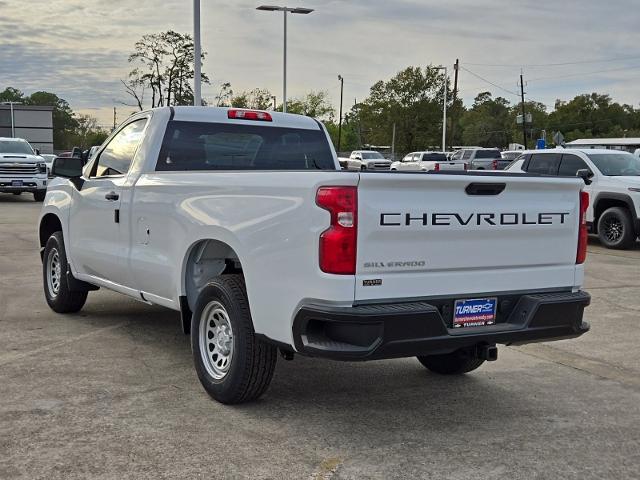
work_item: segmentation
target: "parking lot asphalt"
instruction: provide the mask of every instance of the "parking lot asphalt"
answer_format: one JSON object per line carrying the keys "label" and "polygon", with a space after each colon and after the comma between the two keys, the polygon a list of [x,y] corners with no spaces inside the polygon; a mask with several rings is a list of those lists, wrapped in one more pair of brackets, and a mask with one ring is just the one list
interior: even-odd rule
{"label": "parking lot asphalt", "polygon": [[330,479],[446,478],[451,479],[631,479],[640,477],[640,245],[629,251],[608,251],[590,240],[586,287],[594,299],[585,314],[593,329],[580,339],[517,347],[501,347],[499,359],[464,377],[448,378],[429,373],[413,359],[356,363],[342,363],[297,357],[292,363],[280,360],[270,389],[259,402],[232,407],[215,403],[201,388],[193,368],[188,338],[181,333],[178,313],[150,306],[104,290],[91,293],[84,309],[76,315],[58,315],[49,310],[43,296],[35,226],[40,207],[30,196],[0,195],[0,479],[171,478]]}

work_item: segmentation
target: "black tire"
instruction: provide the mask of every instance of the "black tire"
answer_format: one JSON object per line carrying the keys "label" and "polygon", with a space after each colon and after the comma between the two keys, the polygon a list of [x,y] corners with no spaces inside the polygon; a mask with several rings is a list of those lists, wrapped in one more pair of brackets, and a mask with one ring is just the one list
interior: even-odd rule
{"label": "black tire", "polygon": [[464,374],[479,368],[485,361],[476,357],[475,353],[475,349],[461,349],[450,353],[439,355],[421,356],[417,357],[420,363],[428,369],[433,372],[444,375],[453,375]]}
{"label": "black tire", "polygon": [[360,169],[363,171],[367,169],[367,167],[365,165],[361,165]]}
{"label": "black tire", "polygon": [[33,192],[34,198],[34,199],[36,202],[40,202],[44,201],[46,194],[46,190],[38,190]]}
{"label": "black tire", "polygon": [[611,249],[628,249],[634,244],[636,237],[631,217],[627,208],[615,207],[611,207],[603,212],[599,218],[597,226],[599,239],[604,246]]}
{"label": "black tire", "polygon": [[[49,238],[46,244],[43,256],[43,284],[46,301],[51,309],[58,313],[74,313],[79,311],[84,305],[87,299],[88,291],[71,291],[69,287],[66,274],[68,266],[62,233],[59,231],[52,234]],[[59,267],[57,290],[53,287],[54,282],[49,280],[52,269],[51,257],[57,253],[57,261]]]}
{"label": "black tire", "polygon": [[[256,338],[251,317],[243,275],[222,275],[212,281],[203,289],[198,297],[192,317],[191,330],[191,343],[196,372],[202,385],[211,397],[224,404],[238,404],[257,399],[266,391],[272,379],[277,359],[277,347]],[[221,337],[219,332],[209,332],[209,327],[214,328],[214,323],[221,319],[230,325],[232,336],[230,358],[216,343],[216,333],[218,339],[224,338],[228,341],[229,336]],[[227,369],[223,372],[216,370],[221,365]],[[216,312],[220,312],[223,317],[216,317]],[[229,362],[223,364],[223,357]],[[208,314],[213,311],[213,318]]]}

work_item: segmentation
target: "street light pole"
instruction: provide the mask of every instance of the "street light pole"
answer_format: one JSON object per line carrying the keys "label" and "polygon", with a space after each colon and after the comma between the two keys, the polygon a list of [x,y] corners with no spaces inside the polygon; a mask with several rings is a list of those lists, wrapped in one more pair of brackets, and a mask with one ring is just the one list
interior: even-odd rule
{"label": "street light pole", "polygon": [[193,27],[194,35],[194,106],[202,106],[201,89],[201,51],[200,18],[200,0],[194,0],[194,9],[193,7],[194,23]]}
{"label": "street light pole", "polygon": [[447,66],[440,66],[434,68],[437,70],[444,70],[444,85],[443,108],[443,117],[442,140],[442,152],[445,153],[446,151],[446,132],[447,110],[447,97],[448,91]]}
{"label": "street light pole", "polygon": [[339,79],[341,85],[340,88],[340,96],[339,119],[339,123],[337,149],[339,153],[341,149],[341,130],[342,122],[343,100],[343,88],[344,78],[340,75],[338,75],[338,81]]}
{"label": "street light pole", "polygon": [[12,138],[15,138],[15,124],[14,109],[14,105],[21,105],[22,103],[23,102],[5,101],[7,102],[2,102],[3,105],[9,105],[10,107],[11,128],[11,132]]}
{"label": "street light pole", "polygon": [[287,113],[287,95],[286,91],[287,81],[287,13],[302,14],[308,14],[314,11],[313,9],[298,7],[291,8],[284,6],[261,5],[255,9],[265,11],[282,11],[284,16],[284,34],[283,38],[284,42],[283,49],[283,112]]}
{"label": "street light pole", "polygon": [[287,10],[285,9],[283,10],[284,22],[284,29],[283,40],[284,38],[283,47],[283,113],[287,113],[287,93],[286,89],[287,85]]}

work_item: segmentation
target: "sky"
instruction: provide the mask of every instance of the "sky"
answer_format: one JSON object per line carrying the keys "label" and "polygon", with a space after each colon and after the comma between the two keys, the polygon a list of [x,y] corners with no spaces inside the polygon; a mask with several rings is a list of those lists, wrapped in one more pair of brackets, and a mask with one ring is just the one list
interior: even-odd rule
{"label": "sky", "polygon": [[[336,107],[339,101],[338,73],[345,77],[344,96],[347,106],[366,97],[374,82],[389,78],[407,66],[446,65],[450,72],[457,57],[460,61],[459,90],[466,105],[480,92],[489,90],[516,103],[521,69],[525,76],[527,97],[552,107],[556,99],[566,100],[583,93],[608,93],[618,102],[640,105],[640,31],[637,24],[637,0],[318,0],[293,0],[289,5],[316,9],[309,15],[290,15],[288,22],[288,97],[296,97],[312,90],[326,90]],[[39,90],[52,91],[68,101],[75,111],[96,116],[102,125],[111,125],[114,105],[120,122],[134,110],[122,104],[130,102],[120,82],[132,67],[126,62],[135,42],[144,34],[172,30],[191,33],[193,0],[0,0],[0,91],[10,85],[28,94]],[[257,87],[269,89],[282,101],[282,13],[255,11],[261,0],[201,0],[203,48],[208,54],[202,69],[213,82],[203,87],[203,97],[213,99],[221,82],[231,82],[234,93]]]}

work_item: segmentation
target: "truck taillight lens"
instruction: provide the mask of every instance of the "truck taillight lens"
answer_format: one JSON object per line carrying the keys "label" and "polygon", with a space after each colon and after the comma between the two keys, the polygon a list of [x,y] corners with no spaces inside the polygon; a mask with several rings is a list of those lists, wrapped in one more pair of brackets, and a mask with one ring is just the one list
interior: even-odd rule
{"label": "truck taillight lens", "polygon": [[320,269],[326,273],[345,275],[354,275],[356,268],[357,234],[357,187],[345,186],[319,187],[316,197],[316,204],[330,213],[330,227],[320,235],[319,260]]}
{"label": "truck taillight lens", "polygon": [[576,260],[576,264],[581,264],[585,262],[587,251],[587,245],[588,235],[586,219],[586,214],[589,203],[589,193],[582,191],[580,193],[580,219]]}
{"label": "truck taillight lens", "polygon": [[440,171],[440,165],[439,163],[435,163],[434,170],[435,171]]}
{"label": "truck taillight lens", "polygon": [[497,170],[498,168],[498,160],[493,160],[492,163],[492,168],[493,170]]}

